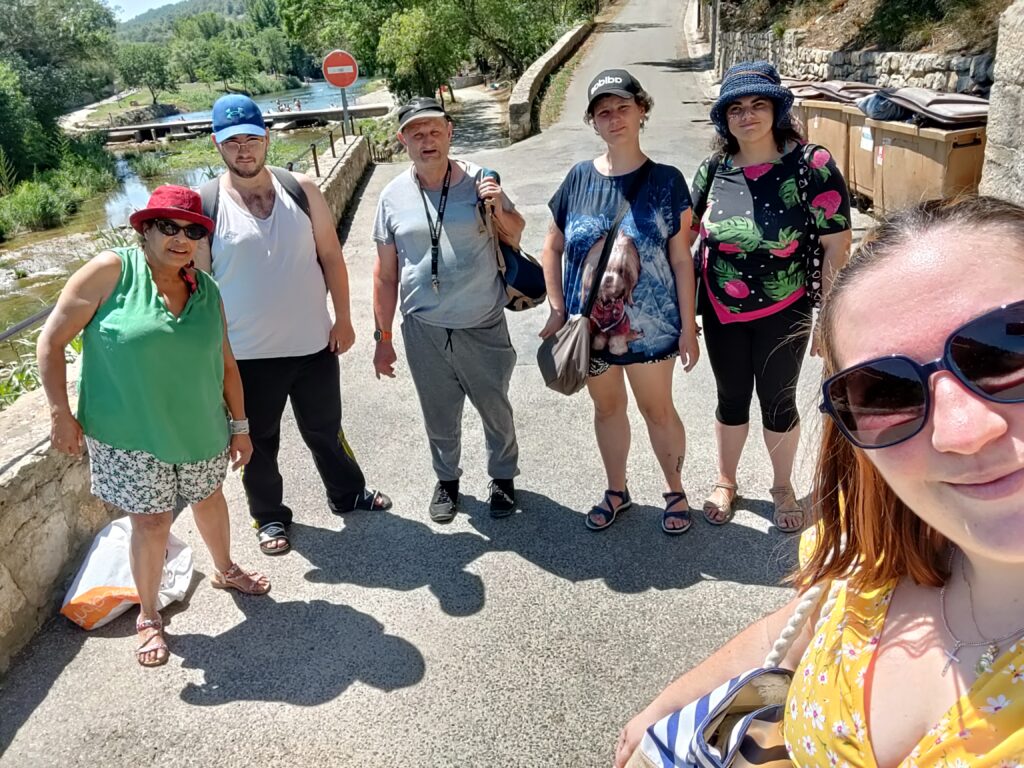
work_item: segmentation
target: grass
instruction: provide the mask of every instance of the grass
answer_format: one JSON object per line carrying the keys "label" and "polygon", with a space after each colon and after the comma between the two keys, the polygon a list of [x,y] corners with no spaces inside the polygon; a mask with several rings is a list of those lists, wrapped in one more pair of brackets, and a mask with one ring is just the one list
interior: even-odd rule
{"label": "grass", "polygon": [[166,174],[167,170],[163,156],[156,152],[133,152],[124,154],[124,158],[131,169],[141,178],[145,179],[154,178]]}
{"label": "grass", "polygon": [[98,193],[108,191],[118,184],[114,169],[114,159],[96,139],[68,139],[62,135],[54,140],[54,151],[60,162],[56,168],[35,174],[34,178],[19,182],[7,195],[0,197],[0,241],[21,232],[47,229],[63,225],[83,201]]}
{"label": "grass", "polygon": [[[11,361],[0,364],[0,411],[14,403],[18,398],[40,387],[41,383],[35,349],[39,331],[38,327],[24,336],[7,341],[7,346],[11,353],[4,356]],[[66,358],[69,363],[73,362],[80,356],[82,349],[82,342],[80,334],[68,344],[65,351]]]}
{"label": "grass", "polygon": [[[177,91],[172,92],[166,91],[161,93],[158,100],[162,103],[172,104],[182,112],[192,112],[210,109],[215,101],[225,93],[220,83],[179,83]],[[137,92],[117,101],[102,105],[88,115],[88,122],[104,122],[132,110],[150,106],[152,102],[147,90]],[[285,76],[280,79],[266,75],[258,75],[248,88],[239,83],[228,82],[232,92],[248,92],[255,95],[259,95],[298,88],[302,85],[300,79],[290,76]]]}

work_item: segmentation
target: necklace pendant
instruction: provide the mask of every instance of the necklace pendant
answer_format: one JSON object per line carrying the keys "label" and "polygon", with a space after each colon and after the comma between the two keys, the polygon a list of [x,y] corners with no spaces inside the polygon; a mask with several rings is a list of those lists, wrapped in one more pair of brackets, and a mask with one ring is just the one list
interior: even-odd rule
{"label": "necklace pendant", "polygon": [[999,648],[995,643],[991,643],[984,651],[975,667],[975,671],[978,676],[991,672],[995,661],[999,653]]}
{"label": "necklace pendant", "polygon": [[944,652],[947,658],[947,660],[942,670],[942,676],[945,676],[953,662],[959,664],[960,660],[957,655],[963,644],[958,641],[956,641],[952,650],[946,651]]}

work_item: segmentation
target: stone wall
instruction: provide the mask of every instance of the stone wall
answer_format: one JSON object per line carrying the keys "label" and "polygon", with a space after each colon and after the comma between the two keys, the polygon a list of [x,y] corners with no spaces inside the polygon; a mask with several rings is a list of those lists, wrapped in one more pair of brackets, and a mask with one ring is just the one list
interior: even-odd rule
{"label": "stone wall", "polygon": [[593,22],[587,22],[568,31],[542,56],[527,69],[513,88],[508,105],[509,137],[513,143],[526,138],[533,132],[533,105],[545,80],[551,72],[571,55],[593,29]]}
{"label": "stone wall", "polygon": [[[88,458],[74,459],[49,449],[49,410],[42,390],[24,396],[0,413],[0,675],[8,668],[12,656],[28,643],[43,622],[56,614],[68,582],[96,533],[119,514],[90,495]],[[323,176],[317,181],[336,219],[340,219],[370,163],[369,143],[360,135],[342,144],[340,138],[336,141],[337,160],[328,154],[320,159]],[[77,394],[72,383],[68,389],[73,409]],[[76,370],[68,370],[69,383],[78,379]]]}
{"label": "stone wall", "polygon": [[719,32],[716,65],[719,78],[734,63],[761,59],[771,61],[783,77],[806,80],[851,80],[893,87],[925,87],[940,91],[988,95],[993,79],[994,58],[990,53],[972,56],[874,51],[832,51],[804,46],[805,31],[789,30],[780,37],[773,32]]}
{"label": "stone wall", "polygon": [[[329,148],[319,159],[322,175],[318,183],[336,220],[340,219],[352,197],[363,175],[370,164],[369,140],[362,136],[350,137],[347,144],[342,144],[340,137],[335,139],[335,150],[338,155],[337,159],[331,157]],[[308,176],[315,174],[312,168],[307,171]]]}
{"label": "stone wall", "polygon": [[[13,655],[28,642],[40,626],[57,612],[66,580],[71,576],[92,539],[101,528],[119,515],[89,494],[88,458],[72,458],[49,449],[49,416],[45,397],[40,389],[23,397],[1,413],[0,428],[0,673],[6,671]],[[76,380],[77,372],[71,369],[68,375],[69,382]],[[72,384],[68,390],[74,408],[75,394]]]}
{"label": "stone wall", "polygon": [[995,64],[995,81],[990,96],[990,116],[988,126],[985,162],[979,191],[983,194],[995,195],[1024,205],[1024,121],[1024,26],[1024,0],[1016,0],[1003,14],[1000,21],[997,56]]}

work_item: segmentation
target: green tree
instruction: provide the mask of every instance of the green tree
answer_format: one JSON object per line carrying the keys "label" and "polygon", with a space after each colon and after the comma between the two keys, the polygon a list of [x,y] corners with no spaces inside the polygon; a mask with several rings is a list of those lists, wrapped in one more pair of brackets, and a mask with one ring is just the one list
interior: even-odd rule
{"label": "green tree", "polygon": [[291,64],[291,52],[286,36],[280,28],[272,27],[263,29],[256,35],[254,43],[260,63],[265,71],[274,73],[279,75],[288,70]]}
{"label": "green tree", "polygon": [[224,34],[228,27],[228,23],[224,16],[211,11],[197,14],[180,19],[174,24],[175,37],[189,39],[210,41]]}
{"label": "green tree", "polygon": [[221,38],[217,38],[209,42],[205,56],[199,70],[200,77],[209,81],[221,79],[225,93],[229,90],[228,79],[236,75],[236,51],[229,42]]}
{"label": "green tree", "polygon": [[308,48],[316,50],[328,50],[341,47],[352,53],[359,61],[361,70],[368,72],[378,71],[377,54],[381,32],[385,23],[394,15],[417,5],[416,0],[277,0],[284,30],[293,39],[301,42]]}
{"label": "green tree", "polygon": [[157,104],[159,92],[177,90],[175,80],[168,65],[163,46],[155,43],[128,43],[120,46],[117,52],[116,62],[118,73],[123,84],[130,87],[145,87],[151,92],[153,104]]}
{"label": "green tree", "polygon": [[433,7],[431,13],[420,7],[392,15],[381,29],[377,58],[382,70],[387,74],[390,88],[404,97],[415,95],[432,95],[440,85],[447,83],[457,71],[467,52],[466,41],[458,32],[459,26],[454,22],[451,6],[439,4]]}
{"label": "green tree", "polygon": [[179,78],[188,80],[192,84],[199,79],[198,72],[203,55],[203,47],[201,43],[195,40],[176,37],[170,42],[170,62],[172,70]]}
{"label": "green tree", "polygon": [[31,103],[23,92],[18,73],[7,63],[0,61],[0,145],[13,168],[17,177],[24,178],[30,175],[35,167],[47,165],[50,159],[49,147],[46,141],[47,134],[37,119]]}
{"label": "green tree", "polygon": [[262,30],[275,28],[279,28],[280,24],[280,17],[278,11],[276,0],[246,0],[245,4],[247,17],[254,26],[256,30]]}

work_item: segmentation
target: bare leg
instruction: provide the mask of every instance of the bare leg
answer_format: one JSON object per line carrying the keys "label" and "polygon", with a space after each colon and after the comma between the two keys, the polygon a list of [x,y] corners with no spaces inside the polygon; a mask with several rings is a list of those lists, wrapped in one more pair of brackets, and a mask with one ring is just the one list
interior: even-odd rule
{"label": "bare leg", "polygon": [[[763,430],[764,441],[770,456],[773,469],[773,488],[792,488],[791,478],[800,436],[800,428],[798,424],[787,432],[777,432],[766,429]],[[803,519],[803,513],[782,513],[777,516],[776,524],[781,528],[788,529],[802,525]]]}
{"label": "bare leg", "polygon": [[214,562],[215,567],[221,574],[219,583],[228,582],[234,587],[250,593],[261,594],[269,589],[269,579],[264,575],[254,572],[244,572],[234,564],[230,552],[230,526],[227,503],[220,486],[209,497],[192,505],[195,522]]}
{"label": "bare leg", "polygon": [[[715,420],[715,433],[718,452],[718,483],[727,486],[736,486],[738,466],[749,431],[749,423],[735,426],[726,425]],[[737,492],[733,490],[717,487],[707,499],[723,510],[731,506]],[[712,511],[707,513],[712,520],[720,523],[726,519],[726,515]]]}
{"label": "bare leg", "polygon": [[[160,620],[157,602],[169,532],[173,521],[173,514],[169,512],[145,515],[139,514],[130,514],[132,533],[130,545],[130,566],[140,601],[139,621]],[[167,650],[157,648],[138,653],[140,663],[152,664],[167,656]],[[162,637],[162,633],[151,628],[140,632],[140,643],[145,644]]]}
{"label": "bare leg", "polygon": [[[631,438],[629,421],[627,415],[628,396],[626,390],[622,366],[613,366],[599,376],[587,378],[587,387],[594,404],[594,422],[597,441],[606,473],[608,489],[622,491],[626,488],[626,468]],[[594,515],[594,522],[600,525],[604,522],[599,515]],[[603,500],[599,506],[607,509],[607,505]]]}

